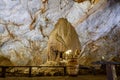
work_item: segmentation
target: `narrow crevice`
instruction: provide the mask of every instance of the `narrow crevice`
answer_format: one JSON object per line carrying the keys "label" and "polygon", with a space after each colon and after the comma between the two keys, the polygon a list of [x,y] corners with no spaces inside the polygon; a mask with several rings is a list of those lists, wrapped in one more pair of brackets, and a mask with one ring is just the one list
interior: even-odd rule
{"label": "narrow crevice", "polygon": [[40,24],[40,31],[43,37],[45,38],[45,37],[42,26]]}
{"label": "narrow crevice", "polygon": [[11,32],[9,31],[11,30],[9,30],[7,25],[5,25],[5,27],[10,37],[13,39],[15,38],[14,34]]}

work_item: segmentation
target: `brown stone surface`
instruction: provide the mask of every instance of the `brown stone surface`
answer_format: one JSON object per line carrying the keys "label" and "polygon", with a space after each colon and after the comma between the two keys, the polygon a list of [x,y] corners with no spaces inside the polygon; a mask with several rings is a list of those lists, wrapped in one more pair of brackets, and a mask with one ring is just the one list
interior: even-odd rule
{"label": "brown stone surface", "polygon": [[2,56],[0,56],[0,66],[12,66],[13,64],[9,59]]}
{"label": "brown stone surface", "polygon": [[86,0],[74,0],[74,1],[79,3],[84,1]]}

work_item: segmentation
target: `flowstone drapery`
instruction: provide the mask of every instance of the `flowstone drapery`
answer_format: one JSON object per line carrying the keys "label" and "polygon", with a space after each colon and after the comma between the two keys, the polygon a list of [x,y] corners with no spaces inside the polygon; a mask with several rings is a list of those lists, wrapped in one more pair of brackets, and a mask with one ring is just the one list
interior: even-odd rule
{"label": "flowstone drapery", "polygon": [[[69,23],[67,19],[63,18],[60,18],[57,23],[56,23],[54,28],[49,37],[48,44],[48,50],[47,48],[48,52],[47,50],[48,56],[48,60],[53,60],[53,61],[57,59],[57,57],[60,58],[61,57],[62,59],[62,55],[63,55],[65,51],[70,50],[72,50],[73,55],[77,49],[78,50],[80,54],[81,47],[79,39],[77,34],[73,26]],[[59,54],[59,57],[58,56]]]}

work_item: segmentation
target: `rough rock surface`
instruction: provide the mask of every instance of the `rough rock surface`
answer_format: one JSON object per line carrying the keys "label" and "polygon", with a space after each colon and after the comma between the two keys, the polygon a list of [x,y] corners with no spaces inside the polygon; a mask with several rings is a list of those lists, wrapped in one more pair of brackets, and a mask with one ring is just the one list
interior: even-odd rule
{"label": "rough rock surface", "polygon": [[57,23],[56,23],[54,28],[52,32],[50,34],[48,42],[48,50],[47,48],[48,57],[49,59],[47,60],[53,60],[53,61],[57,60],[57,57],[59,60],[60,56],[59,56],[60,54],[63,59],[64,52],[66,52],[68,50],[72,50],[73,55],[77,49],[78,50],[80,54],[81,47],[79,39],[77,34],[73,26],[69,23],[67,19],[63,18],[60,18]]}
{"label": "rough rock surface", "polygon": [[80,40],[82,46],[82,50],[81,54],[79,58],[80,59],[80,63],[83,64],[89,65],[92,61],[99,60],[100,60],[101,56],[105,56],[105,59],[112,59],[115,55],[120,53],[120,23],[120,2],[116,2],[112,3],[109,6],[109,0],[101,0],[97,3],[96,4],[92,3],[89,1],[85,1],[81,3],[74,2],[73,0],[45,0],[45,2],[41,0],[1,0],[0,3],[0,57],[4,57],[6,60],[6,58],[14,65],[38,65],[46,61],[47,54],[46,51],[48,39],[51,31],[53,30],[54,26],[59,18],[63,17],[67,18],[70,23],[74,26],[79,36],[79,40]]}

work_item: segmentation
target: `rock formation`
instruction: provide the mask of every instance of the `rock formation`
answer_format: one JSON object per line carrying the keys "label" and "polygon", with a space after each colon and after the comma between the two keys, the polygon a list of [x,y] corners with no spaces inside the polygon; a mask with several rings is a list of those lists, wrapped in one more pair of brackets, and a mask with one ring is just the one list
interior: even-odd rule
{"label": "rock formation", "polygon": [[[72,51],[74,54],[77,49],[80,53],[80,51],[81,47],[78,36],[74,28],[67,20],[68,19],[60,18],[57,23],[56,23],[54,28],[49,37],[48,44],[48,52],[47,50],[48,54],[48,60],[55,60],[60,53],[60,52],[64,52],[62,53],[61,53],[62,55],[65,51],[69,50],[73,50]],[[55,52],[56,51],[58,52]]]}
{"label": "rock formation", "polygon": [[[79,56],[79,63],[85,65],[91,65],[91,62],[98,60],[100,60],[103,55],[105,59],[110,60],[120,53],[120,42],[119,38],[120,38],[119,34],[120,30],[120,2],[117,0],[86,0],[82,2],[78,3],[73,0],[1,0],[0,3],[0,59],[4,59],[0,61],[0,63],[5,60],[6,63],[11,63],[7,65],[39,65],[47,61],[47,43],[48,43],[51,31],[53,31],[55,25],[59,19],[60,18],[65,18],[72,24],[76,31],[78,35],[81,45],[81,53]],[[62,50],[64,49],[64,45]],[[46,1],[45,3],[43,2]],[[97,2],[94,1],[99,1]]]}

